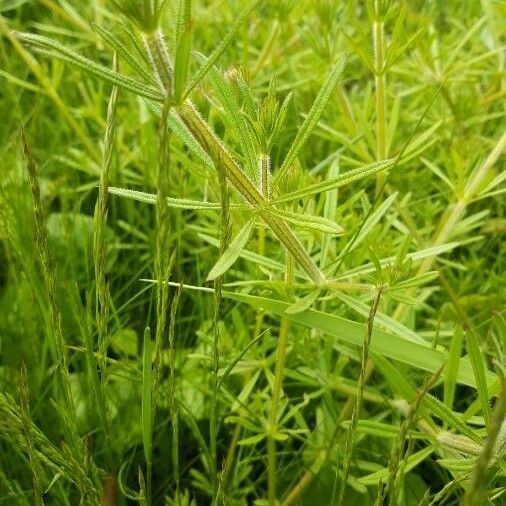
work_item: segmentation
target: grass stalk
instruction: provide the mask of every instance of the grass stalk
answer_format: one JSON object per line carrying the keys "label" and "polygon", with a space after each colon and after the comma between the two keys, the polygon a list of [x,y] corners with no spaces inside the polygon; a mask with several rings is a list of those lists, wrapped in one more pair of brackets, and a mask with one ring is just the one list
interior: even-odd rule
{"label": "grass stalk", "polygon": [[170,108],[170,103],[167,99],[163,107],[159,124],[158,147],[157,189],[156,224],[155,276],[158,281],[157,286],[157,303],[156,307],[157,321],[155,340],[155,382],[158,386],[161,376],[161,366],[163,343],[167,325],[167,315],[169,304],[169,280],[171,268],[170,239],[171,228],[170,223],[170,208],[165,204],[169,196],[170,136],[167,126],[167,119]]}
{"label": "grass stalk", "polygon": [[153,423],[155,412],[155,406],[153,400],[153,393],[155,385],[153,378],[153,346],[149,327],[146,327],[143,338],[142,369],[142,404],[141,408],[142,418],[142,430],[144,454],[146,465],[145,494],[145,498],[148,505],[150,503],[152,490],[152,474],[153,452]]}
{"label": "grass stalk", "polygon": [[179,497],[180,487],[179,441],[179,416],[178,407],[176,399],[176,365],[175,361],[176,357],[175,334],[176,317],[182,286],[180,285],[174,294],[171,305],[169,328],[169,355],[168,359],[169,371],[169,410],[172,429],[172,460],[174,480],[176,487],[176,496]]}
{"label": "grass stalk", "polygon": [[[373,33],[374,71],[375,85],[376,130],[376,157],[377,161],[386,159],[387,153],[387,114],[386,109],[387,105],[386,94],[386,78],[385,59],[386,49],[384,23],[384,13],[378,11],[380,8],[374,13],[373,25],[372,29]],[[380,172],[377,176],[377,180],[376,191],[379,192],[383,187],[386,177],[384,173]]]}
{"label": "grass stalk", "polygon": [[[282,394],[283,378],[288,345],[289,331],[289,314],[284,314],[281,319],[276,356],[274,376],[274,382],[271,395],[271,404],[267,437],[268,480],[268,500],[270,506],[275,506],[277,502],[277,468],[276,441],[279,405]],[[287,300],[291,300],[293,296],[292,289],[294,270],[293,260],[290,255],[287,255],[285,280],[286,284],[286,296]]]}
{"label": "grass stalk", "polygon": [[[355,431],[362,406],[363,394],[367,373],[367,369],[369,353],[374,325],[374,319],[380,303],[383,287],[381,284],[377,290],[368,317],[366,334],[362,348],[361,367],[358,382],[358,391],[354,403],[350,424],[347,435],[344,452],[343,468],[341,476],[341,485],[336,505],[340,506],[343,504],[348,478],[353,449]],[[334,493],[331,502],[334,505]]]}
{"label": "grass stalk", "polygon": [[26,368],[23,363],[21,370],[21,375],[19,391],[20,403],[24,434],[29,461],[33,479],[33,504],[36,506],[44,506],[43,496],[41,469],[41,463],[35,447],[32,435],[32,428],[30,422],[31,418],[30,411],[28,384],[28,380]]}
{"label": "grass stalk", "polygon": [[[218,477],[217,447],[218,429],[217,425],[218,411],[219,377],[219,371],[220,359],[219,355],[220,337],[220,319],[222,295],[223,279],[224,275],[220,275],[214,281],[214,313],[213,318],[212,381],[212,391],[210,421],[210,430],[211,476],[213,504],[217,502],[218,496],[218,488],[219,484]],[[220,217],[220,244],[219,253],[220,257],[224,254],[228,247],[230,242],[231,232],[230,209],[230,199],[225,172],[222,165],[218,164],[218,174],[220,189],[221,212]]]}

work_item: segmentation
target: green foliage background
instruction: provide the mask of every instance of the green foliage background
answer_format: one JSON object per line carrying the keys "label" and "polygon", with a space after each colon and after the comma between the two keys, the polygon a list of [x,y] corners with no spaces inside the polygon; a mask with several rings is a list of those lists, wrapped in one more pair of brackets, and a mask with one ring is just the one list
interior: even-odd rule
{"label": "green foliage background", "polygon": [[[0,260],[0,504],[284,504],[501,504],[505,500],[504,429],[505,398],[501,386],[506,341],[504,228],[505,66],[505,5],[497,1],[267,1],[194,0],[189,19],[187,2],[165,2],[159,22],[176,65],[170,104],[163,104],[167,89],[156,77],[157,63],[146,58],[138,28],[119,13],[116,3],[137,10],[139,2],[2,0],[0,4]],[[231,182],[221,154],[200,139],[165,126],[172,111],[184,115],[184,90],[265,202],[251,204]],[[99,72],[57,46],[27,34],[38,34],[140,83],[137,95],[119,77],[100,78]],[[289,242],[325,276],[319,285],[294,251],[285,248]],[[115,55],[107,34],[119,36],[129,51]],[[225,41],[222,53],[204,75],[205,61]],[[20,138],[21,125],[26,133],[25,156]],[[106,207],[96,206],[100,186]],[[127,62],[131,50],[139,61]]]}

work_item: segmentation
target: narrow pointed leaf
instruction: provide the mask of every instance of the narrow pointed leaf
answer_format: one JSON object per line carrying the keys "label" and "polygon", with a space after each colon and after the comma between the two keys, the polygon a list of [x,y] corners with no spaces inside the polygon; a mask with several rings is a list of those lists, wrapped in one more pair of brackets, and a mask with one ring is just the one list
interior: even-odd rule
{"label": "narrow pointed leaf", "polygon": [[25,33],[18,33],[17,35],[22,41],[42,50],[48,51],[61,59],[121,88],[143,97],[156,101],[162,102],[164,98],[162,93],[152,86],[140,82],[132,78],[120,74],[85,57],[65,47],[59,43],[47,37],[43,36]]}
{"label": "narrow pointed leaf", "polygon": [[[404,472],[406,473],[428,458],[433,452],[435,448],[433,446],[429,446],[415,453],[407,458],[404,464]],[[377,485],[380,481],[384,482],[388,479],[389,473],[389,468],[384,468],[384,469],[363,477],[358,478],[358,482],[364,485]]]}
{"label": "narrow pointed leaf", "polygon": [[395,200],[398,194],[399,193],[395,192],[386,199],[367,219],[361,228],[360,231],[354,240],[353,245],[349,248],[349,252],[353,251],[368,235],[374,227],[381,219],[388,210]]}
{"label": "narrow pointed leaf", "polygon": [[[176,198],[168,197],[167,202],[169,207],[181,209],[202,210],[219,210],[221,206],[220,203],[214,202],[197,201],[195,200],[180,198]],[[157,195],[139,191],[113,187],[109,187],[109,193],[122,197],[150,204],[156,204],[157,200]]]}
{"label": "narrow pointed leaf", "polygon": [[234,39],[238,31],[254,10],[259,2],[259,0],[253,0],[249,6],[242,11],[228,32],[211,54],[204,65],[200,69],[186,90],[185,94],[186,98],[207,74]]}
{"label": "narrow pointed leaf", "polygon": [[314,102],[312,107],[299,130],[291,147],[276,176],[276,184],[282,180],[293,163],[310,135],[317,124],[324,111],[330,97],[344,69],[346,58],[342,58],[340,62],[334,65]]}
{"label": "narrow pointed leaf", "polygon": [[297,200],[302,198],[311,197],[321,193],[327,192],[375,174],[379,172],[387,169],[393,166],[395,159],[388,159],[381,161],[372,163],[372,164],[345,172],[332,179],[311,185],[283,196],[273,201],[276,203],[288,202],[293,200]]}
{"label": "narrow pointed leaf", "polygon": [[[377,310],[375,317],[375,322],[390,332],[394,333],[405,339],[408,339],[425,345],[426,341],[415,332],[406,326],[385,314]],[[370,310],[368,305],[353,297],[343,293],[338,293],[337,297],[351,308],[364,317],[368,317]]]}
{"label": "narrow pointed leaf", "polygon": [[300,214],[273,208],[268,208],[268,212],[272,213],[282,218],[288,222],[301,227],[317,231],[337,235],[344,233],[344,229],[336,223],[328,219],[321,217],[304,214]]}
{"label": "narrow pointed leaf", "polygon": [[447,361],[444,382],[444,401],[446,406],[452,410],[456,385],[457,381],[457,374],[462,351],[463,331],[461,325],[456,325],[450,345],[448,363]]}
{"label": "narrow pointed leaf", "polygon": [[240,255],[247,243],[256,220],[251,219],[242,229],[213,267],[210,272],[207,278],[207,281],[211,281],[222,275],[233,265]]}
{"label": "narrow pointed leaf", "polygon": [[310,308],[317,299],[321,292],[320,290],[315,290],[303,298],[287,307],[285,311],[286,314],[295,314],[300,313]]}
{"label": "narrow pointed leaf", "polygon": [[[240,253],[240,257],[253,263],[264,267],[265,269],[283,272],[285,268],[284,264],[267,257],[251,251],[244,248]],[[208,243],[218,248],[220,243],[218,239],[203,233],[198,233],[199,237]]]}
{"label": "narrow pointed leaf", "polygon": [[179,4],[178,15],[176,30],[176,45],[174,71],[174,98],[177,104],[182,101],[190,64],[190,56],[192,41],[191,3],[191,0],[181,0]]}
{"label": "narrow pointed leaf", "polygon": [[140,76],[154,86],[156,82],[152,75],[142,61],[137,57],[134,54],[123,42],[110,31],[105,29],[98,25],[92,24],[93,28],[111,48],[115,50],[122,59]]}
{"label": "narrow pointed leaf", "polygon": [[[406,258],[416,262],[427,258],[434,257],[453,250],[462,243],[456,241],[423,249],[406,255]],[[376,267],[373,262],[371,262],[338,274],[335,279],[339,279],[366,275],[375,271]],[[394,257],[389,257],[380,260],[380,266],[383,268],[394,263],[397,259]]]}
{"label": "narrow pointed leaf", "polygon": [[467,349],[472,366],[472,369],[474,374],[478,392],[478,398],[480,402],[482,411],[487,427],[489,426],[491,419],[491,410],[488,398],[488,390],[486,372],[485,366],[482,353],[480,349],[477,336],[472,329],[468,329],[466,336]]}
{"label": "narrow pointed leaf", "polygon": [[220,102],[225,110],[227,119],[230,121],[239,138],[241,147],[245,160],[245,168],[251,179],[258,180],[257,166],[258,161],[255,146],[254,139],[244,115],[242,113],[238,103],[228,84],[220,72],[217,68],[212,68],[209,74],[209,79],[210,83],[217,95]]}

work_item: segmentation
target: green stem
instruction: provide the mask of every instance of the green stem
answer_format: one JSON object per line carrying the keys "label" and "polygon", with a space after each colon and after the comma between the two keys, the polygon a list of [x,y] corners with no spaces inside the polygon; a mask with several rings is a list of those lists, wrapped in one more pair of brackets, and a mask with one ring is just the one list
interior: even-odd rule
{"label": "green stem", "polygon": [[[281,398],[283,381],[283,376],[286,360],[288,341],[289,319],[289,315],[283,315],[281,320],[276,357],[274,380],[269,421],[267,441],[268,463],[268,498],[270,506],[275,506],[277,499],[277,495],[276,490],[277,486],[276,439],[279,402]],[[291,300],[291,284],[293,280],[293,258],[288,254],[286,265],[287,299]]]}
{"label": "green stem", "polygon": [[[213,504],[215,504],[218,497],[218,478],[217,449],[217,437],[218,401],[219,379],[218,375],[219,369],[219,349],[220,333],[219,324],[222,295],[223,276],[219,276],[214,283],[214,315],[213,322],[214,326],[213,355],[212,394],[210,420],[210,428],[211,472]],[[230,240],[230,202],[227,182],[225,173],[222,166],[217,165],[220,187],[221,212],[220,227],[220,257],[227,250]]]}
{"label": "green stem", "polygon": [[[358,392],[354,404],[349,428],[345,445],[343,469],[342,474],[341,485],[337,503],[340,506],[343,504],[345,491],[347,484],[353,449],[355,432],[362,406],[365,383],[368,376],[369,353],[372,337],[374,321],[380,302],[383,286],[379,285],[374,300],[369,312],[366,335],[362,349],[361,366],[358,382]],[[334,505],[334,493],[331,504]]]}
{"label": "green stem", "polygon": [[304,248],[287,224],[281,219],[269,212],[269,202],[259,191],[243,172],[222,142],[203,119],[190,101],[178,108],[179,115],[192,134],[211,157],[216,165],[221,164],[227,178],[234,187],[259,214],[290,253],[315,284],[320,285],[324,282],[324,276]]}
{"label": "green stem", "polygon": [[[374,61],[375,83],[376,124],[376,156],[377,160],[383,160],[387,157],[386,140],[386,82],[385,59],[385,46],[384,23],[382,17],[378,16],[373,20],[373,39]],[[377,174],[377,192],[383,185],[386,177],[384,173]]]}

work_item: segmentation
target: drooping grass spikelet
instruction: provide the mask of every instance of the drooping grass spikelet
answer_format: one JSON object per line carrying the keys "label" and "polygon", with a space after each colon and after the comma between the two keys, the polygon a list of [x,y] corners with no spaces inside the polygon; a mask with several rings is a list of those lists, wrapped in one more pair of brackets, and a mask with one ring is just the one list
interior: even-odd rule
{"label": "drooping grass spikelet", "polygon": [[167,327],[167,320],[169,305],[169,280],[174,256],[170,251],[171,216],[167,201],[169,195],[170,173],[170,132],[167,125],[167,119],[170,109],[170,104],[167,100],[163,107],[159,124],[158,141],[157,195],[156,214],[156,244],[154,268],[157,281],[156,308],[157,321],[155,339],[155,355],[154,376],[155,384],[158,385],[161,379],[161,370],[162,358],[164,343]]}
{"label": "drooping grass spikelet", "polygon": [[[22,411],[11,396],[0,392],[0,418],[2,422],[2,437],[17,445],[24,452],[28,453],[26,434],[27,429],[30,433],[30,443],[38,458],[45,468],[55,474],[59,474],[61,478],[76,486],[81,492],[83,496],[83,504],[100,504],[99,493],[98,473],[95,467],[91,465],[91,473],[83,464],[83,459],[67,446],[58,447],[51,442],[41,429],[30,420],[24,419]],[[50,486],[47,481],[44,486]]]}
{"label": "drooping grass spikelet", "polygon": [[[94,359],[92,354],[93,350],[89,350],[92,362],[97,361],[100,372],[100,385],[96,386],[97,408],[104,433],[105,451],[108,461],[108,466],[111,467],[109,422],[105,388],[107,381],[107,350],[109,343],[108,327],[110,296],[109,287],[106,279],[107,245],[108,199],[109,176],[114,154],[116,122],[116,112],[118,96],[118,87],[113,87],[109,101],[107,113],[106,128],[104,139],[104,147],[97,201],[95,205],[93,235],[93,249],[95,280],[95,317],[98,340],[98,359]],[[95,372],[89,372],[95,376],[92,380],[95,384],[96,378]]]}
{"label": "drooping grass spikelet", "polygon": [[70,378],[68,368],[68,356],[63,329],[62,316],[57,297],[57,279],[56,272],[49,248],[47,232],[44,222],[40,192],[39,179],[35,160],[28,143],[24,129],[21,126],[21,139],[27,167],[29,182],[33,205],[36,240],[38,257],[41,265],[42,275],[49,305],[50,321],[51,328],[49,332],[56,360],[58,383],[58,401],[63,409],[61,414],[65,422],[69,444],[77,444],[76,421],[74,404],[72,398]]}

